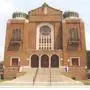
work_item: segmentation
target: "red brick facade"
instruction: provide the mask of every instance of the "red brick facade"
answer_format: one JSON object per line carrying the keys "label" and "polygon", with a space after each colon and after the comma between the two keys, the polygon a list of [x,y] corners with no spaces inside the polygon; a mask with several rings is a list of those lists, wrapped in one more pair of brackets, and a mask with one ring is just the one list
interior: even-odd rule
{"label": "red brick facade", "polygon": [[[16,11],[13,15],[13,18],[8,20],[7,25],[6,36],[5,45],[4,64],[5,67],[11,67],[13,62],[16,66],[30,66],[32,69],[32,65],[34,68],[34,66],[40,68],[44,67],[45,68],[54,68],[58,67],[59,68],[62,66],[67,66],[71,68],[72,66],[72,72],[70,70],[70,73],[74,73],[73,67],[75,70],[76,68],[75,73],[77,70],[79,66],[82,71],[83,75],[82,75],[78,73],[78,76],[81,79],[85,79],[86,73],[85,74],[86,58],[86,49],[84,27],[84,23],[81,18],[80,19],[78,13],[74,12],[67,12],[63,14],[62,11],[55,9],[45,4],[40,7],[36,9],[29,11],[28,14],[17,12]],[[51,42],[49,47],[48,40],[47,42],[44,46],[43,42],[41,45],[38,41],[38,40],[42,40],[40,38],[40,34],[38,34],[37,30],[41,28],[40,26],[50,26],[51,31],[49,32],[52,33],[50,37]],[[31,60],[33,55],[37,55],[38,56],[33,58],[40,60],[35,64],[32,64]],[[47,55],[47,59],[46,64],[50,64],[45,66],[45,64],[43,63],[44,61],[41,63],[42,57],[43,55]],[[22,30],[20,32],[20,34],[18,30],[16,32],[18,35],[15,34],[15,32],[12,32],[16,29]],[[56,64],[59,63],[59,65],[55,65],[53,61],[57,59],[57,62],[55,61]],[[47,36],[41,35],[43,38],[47,38],[50,36]],[[16,57],[18,60],[18,62],[13,61]],[[18,41],[17,38],[18,36],[19,38],[19,33],[21,38]],[[13,37],[15,37],[12,35],[16,35],[16,39],[14,41]],[[49,31],[44,31],[44,33],[47,33]],[[53,60],[53,55],[56,55]],[[40,48],[47,48],[45,49],[38,49]],[[37,46],[35,45],[40,45],[39,44],[42,46]],[[77,31],[73,32],[75,28],[75,30]],[[44,39],[47,40],[49,39]],[[40,65],[43,64],[44,64],[44,65]],[[52,58],[52,62],[51,60]],[[15,49],[12,49],[13,48]],[[51,65],[52,64],[54,65]]]}

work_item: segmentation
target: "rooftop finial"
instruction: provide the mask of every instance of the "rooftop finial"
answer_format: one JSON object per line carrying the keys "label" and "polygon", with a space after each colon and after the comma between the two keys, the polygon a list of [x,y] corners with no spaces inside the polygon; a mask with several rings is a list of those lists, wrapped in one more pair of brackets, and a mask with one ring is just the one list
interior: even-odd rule
{"label": "rooftop finial", "polygon": [[41,5],[45,7],[49,5],[45,2],[44,3],[45,4]]}

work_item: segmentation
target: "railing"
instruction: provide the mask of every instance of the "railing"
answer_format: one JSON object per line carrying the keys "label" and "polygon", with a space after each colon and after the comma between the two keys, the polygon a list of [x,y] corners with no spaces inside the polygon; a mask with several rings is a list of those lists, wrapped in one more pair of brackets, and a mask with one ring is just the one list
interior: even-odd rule
{"label": "railing", "polygon": [[35,76],[33,78],[33,84],[34,86],[35,82],[37,75],[39,68],[37,68],[35,74]]}
{"label": "railing", "polygon": [[68,44],[72,46],[72,45],[77,46],[79,45],[80,41],[78,40],[70,40],[69,39]]}
{"label": "railing", "polygon": [[20,39],[15,39],[13,38],[9,41],[12,43],[18,43],[18,44],[22,43],[22,40]]}
{"label": "railing", "polygon": [[51,85],[51,67],[50,69],[50,87]]}
{"label": "railing", "polygon": [[78,41],[68,41],[67,49],[70,50],[76,50],[78,47],[80,42]]}

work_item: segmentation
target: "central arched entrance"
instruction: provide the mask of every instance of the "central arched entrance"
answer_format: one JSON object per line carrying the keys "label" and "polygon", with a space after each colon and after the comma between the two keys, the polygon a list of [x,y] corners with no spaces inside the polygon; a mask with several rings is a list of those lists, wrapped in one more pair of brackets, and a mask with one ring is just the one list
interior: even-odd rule
{"label": "central arched entrance", "polygon": [[43,68],[48,67],[49,67],[49,57],[46,55],[42,55],[41,58],[41,67],[45,67]]}
{"label": "central arched entrance", "polygon": [[59,66],[59,57],[56,55],[52,55],[51,58],[51,67],[57,68],[56,67],[58,68]]}
{"label": "central arched entrance", "polygon": [[34,54],[34,55],[31,56],[31,67],[34,68],[38,68],[39,66],[39,57],[38,56]]}

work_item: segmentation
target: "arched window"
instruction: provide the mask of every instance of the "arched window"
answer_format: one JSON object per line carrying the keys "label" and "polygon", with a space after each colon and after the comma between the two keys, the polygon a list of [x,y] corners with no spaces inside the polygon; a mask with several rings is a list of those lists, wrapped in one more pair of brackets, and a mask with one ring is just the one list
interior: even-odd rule
{"label": "arched window", "polygon": [[41,24],[37,27],[37,31],[36,44],[36,49],[39,50],[53,50],[54,48],[54,33],[53,26],[50,24],[46,23],[44,24],[45,23]]}
{"label": "arched window", "polygon": [[51,46],[51,42],[49,42],[51,38],[51,30],[49,26],[43,26],[40,28],[40,32],[39,45],[40,43],[39,49],[44,50],[49,50]]}

